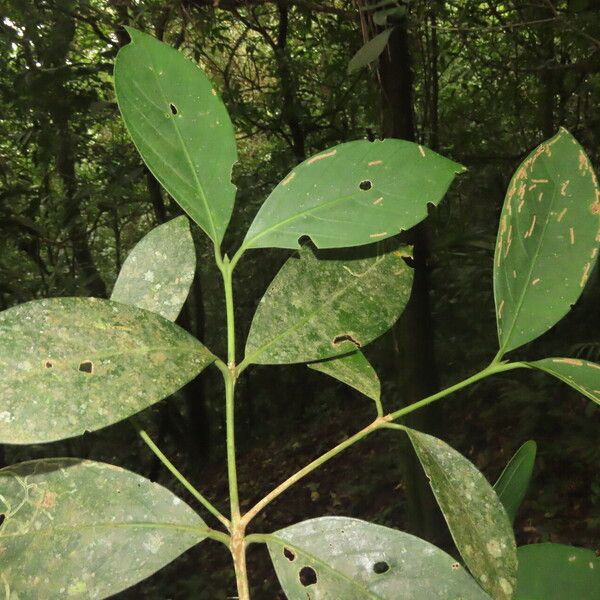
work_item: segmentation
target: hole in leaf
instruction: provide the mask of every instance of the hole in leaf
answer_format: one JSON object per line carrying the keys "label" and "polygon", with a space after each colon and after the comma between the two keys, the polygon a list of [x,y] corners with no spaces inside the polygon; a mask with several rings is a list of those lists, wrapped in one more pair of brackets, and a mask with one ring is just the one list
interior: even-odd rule
{"label": "hole in leaf", "polygon": [[409,256],[403,256],[402,259],[410,268],[414,269],[416,268],[416,264],[414,258]]}
{"label": "hole in leaf", "polygon": [[0,528],[4,522],[6,518],[6,515],[4,514],[0,514]]}
{"label": "hole in leaf", "polygon": [[303,235],[298,238],[298,243],[300,247],[306,246],[307,244],[311,243],[311,239],[310,236],[306,235]]}
{"label": "hole in leaf", "polygon": [[337,346],[346,341],[348,341],[354,344],[357,348],[361,348],[361,343],[350,334],[341,334],[336,336],[333,340],[333,344]]}
{"label": "hole in leaf", "polygon": [[170,110],[173,115],[176,115],[178,112],[178,110],[176,106],[172,103],[170,103],[169,106]]}
{"label": "hole in leaf", "polygon": [[49,369],[53,367],[53,363],[49,360],[44,363],[45,368]]}
{"label": "hole in leaf", "polygon": [[284,548],[283,553],[285,557],[286,558],[290,561],[294,561],[296,558],[296,556],[294,552],[287,548]]}
{"label": "hole in leaf", "polygon": [[373,569],[374,573],[379,574],[383,574],[389,571],[390,567],[388,563],[384,561],[379,561],[381,562],[378,562],[373,565]]}
{"label": "hole in leaf", "polygon": [[317,583],[317,576],[316,572],[313,568],[309,567],[303,567],[299,572],[299,579],[301,584],[305,587],[312,585]]}
{"label": "hole in leaf", "polygon": [[87,360],[82,362],[81,362],[79,366],[79,371],[90,374],[94,373],[93,372],[93,365],[92,361]]}
{"label": "hole in leaf", "polygon": [[460,568],[460,564],[458,562],[454,562],[451,566],[452,569],[454,570],[458,570]]}
{"label": "hole in leaf", "polygon": [[370,190],[372,187],[372,182],[369,180],[364,180],[360,182],[359,187],[361,190],[366,191]]}

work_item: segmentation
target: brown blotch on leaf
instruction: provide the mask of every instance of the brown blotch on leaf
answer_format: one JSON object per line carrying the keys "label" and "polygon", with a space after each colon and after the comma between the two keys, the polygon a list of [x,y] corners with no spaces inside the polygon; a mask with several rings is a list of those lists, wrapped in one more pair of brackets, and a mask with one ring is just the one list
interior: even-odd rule
{"label": "brown blotch on leaf", "polygon": [[94,369],[93,362],[89,360],[86,360],[81,362],[78,368],[80,372],[83,372],[88,374],[92,374]]}
{"label": "brown blotch on leaf", "polygon": [[46,491],[45,495],[38,505],[39,508],[51,508],[55,506],[58,495],[56,492]]}
{"label": "brown blotch on leaf", "polygon": [[52,362],[49,360],[48,360],[44,362],[44,367],[48,369],[52,368],[54,366]]}
{"label": "brown blotch on leaf", "polygon": [[357,348],[361,348],[361,343],[349,333],[344,334],[340,334],[335,336],[333,340],[333,345],[338,346],[344,342],[348,341],[354,344]]}

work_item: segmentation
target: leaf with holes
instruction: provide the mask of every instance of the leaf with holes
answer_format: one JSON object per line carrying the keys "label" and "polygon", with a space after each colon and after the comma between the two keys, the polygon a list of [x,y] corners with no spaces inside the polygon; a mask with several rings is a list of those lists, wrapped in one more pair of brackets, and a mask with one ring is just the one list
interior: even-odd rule
{"label": "leaf with holes", "polygon": [[600,559],[593,550],[568,546],[560,544],[542,543],[519,547],[518,552],[519,567],[518,574],[518,584],[515,600],[597,600],[600,596]]}
{"label": "leaf with holes", "polygon": [[588,157],[575,139],[562,128],[557,135],[537,147],[520,166],[510,182],[501,216],[495,252],[494,273],[494,288],[499,340],[502,353],[513,350],[543,334],[566,314],[579,297],[596,261],[600,236],[600,194],[597,181]]}
{"label": "leaf with holes", "polygon": [[371,142],[364,140],[349,142],[336,146],[301,163],[274,189],[260,209],[249,229],[243,243],[244,248],[278,247],[296,249],[302,236],[309,236],[317,248],[325,249],[364,245],[393,236],[427,218],[427,204],[438,205],[456,175],[464,170],[462,166],[430,150],[408,141],[392,139]]}
{"label": "leaf with holes", "polygon": [[380,336],[393,325],[405,307],[411,291],[413,271],[403,260],[409,254],[408,249],[402,248],[367,256],[356,252],[314,253],[310,247],[303,247],[298,255],[288,259],[262,298],[253,319],[247,341],[245,362],[259,364],[276,364],[309,362],[348,353]]}
{"label": "leaf with holes", "polygon": [[552,375],[567,384],[592,400],[596,403],[600,405],[600,364],[581,359],[567,358],[548,358],[540,360],[529,362],[529,365]]}
{"label": "leaf with holes", "polygon": [[516,583],[517,562],[515,541],[510,521],[497,495],[485,478],[472,463],[444,442],[430,435],[407,429],[408,434],[419,459],[430,481],[431,486],[457,547],[467,566],[482,587],[496,600],[510,600],[513,596]]}
{"label": "leaf with holes", "polygon": [[58,298],[31,302],[0,312],[0,443],[18,444],[48,442],[78,435],[101,428],[131,416],[173,393],[213,362],[214,356],[199,342],[178,326],[149,311],[119,303],[91,298]]}
{"label": "leaf with holes", "polygon": [[348,74],[356,71],[368,65],[378,59],[387,46],[393,28],[388,28],[371,39],[360,48],[352,57],[348,64],[347,70]]}
{"label": "leaf with holes", "polygon": [[232,165],[238,160],[233,129],[228,113],[209,80],[197,66],[176,50],[148,35],[127,27],[132,42],[118,52],[114,73],[116,97],[125,125],[144,161],[166,190],[215,243],[220,244],[229,221],[233,207],[236,189],[231,180]]}
{"label": "leaf with holes", "polygon": [[310,368],[328,375],[340,381],[357,390],[375,401],[379,401],[381,394],[381,385],[377,374],[362,352],[358,351],[342,356],[311,363],[307,365]]}
{"label": "leaf with holes", "polygon": [[442,550],[423,540],[403,532],[355,519],[342,517],[322,517],[301,522],[266,536],[269,552],[282,588],[289,598],[316,598],[324,600],[361,600],[365,599],[396,600],[430,600],[437,597],[446,600],[484,600],[489,598],[460,564]]}
{"label": "leaf with holes", "polygon": [[110,299],[155,312],[172,321],[177,318],[186,299],[194,276],[196,261],[194,242],[190,233],[187,217],[181,216],[151,230],[133,249],[123,264]]}
{"label": "leaf with holes", "polygon": [[35,460],[4,468],[0,472],[0,512],[6,516],[0,530],[0,553],[2,564],[0,576],[8,597],[22,600],[44,598],[106,598],[148,577],[205,538],[206,525],[194,511],[168,490],[136,474],[108,464],[67,458]]}
{"label": "leaf with holes", "polygon": [[513,456],[501,474],[494,486],[494,489],[503,505],[512,524],[519,508],[527,491],[531,478],[535,461],[537,447],[535,441],[529,440],[522,445]]}

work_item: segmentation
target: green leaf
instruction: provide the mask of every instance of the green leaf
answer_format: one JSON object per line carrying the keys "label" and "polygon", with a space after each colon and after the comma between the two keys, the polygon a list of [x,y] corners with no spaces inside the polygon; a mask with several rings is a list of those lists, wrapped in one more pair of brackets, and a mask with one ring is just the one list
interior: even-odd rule
{"label": "green leaf", "polygon": [[519,567],[516,600],[597,600],[600,596],[600,558],[591,550],[558,544],[542,543],[519,547],[518,552]]}
{"label": "green leaf", "polygon": [[357,258],[356,252],[314,253],[308,246],[300,249],[300,255],[289,258],[271,284],[261,301],[254,316],[246,344],[246,362],[258,364],[278,364],[308,362],[345,354],[367,344],[390,328],[402,312],[410,295],[413,271],[402,258],[409,255],[407,249],[392,250],[378,255]]}
{"label": "green leaf", "polygon": [[173,321],[177,318],[186,299],[194,276],[196,262],[195,247],[189,228],[189,223],[184,215],[152,229],[133,249],[123,264],[111,296],[111,300],[133,305],[159,314],[165,318]]}
{"label": "green leaf", "polygon": [[405,16],[407,11],[406,6],[396,6],[398,7],[389,8],[375,12],[372,16],[373,22],[377,25],[382,26],[386,25],[390,17],[400,18]]}
{"label": "green leaf", "polygon": [[307,367],[326,374],[346,384],[362,393],[377,402],[380,400],[381,392],[381,385],[377,374],[362,352],[358,350],[350,354],[321,361],[307,364]]}
{"label": "green leaf", "polygon": [[371,599],[388,600],[430,600],[435,597],[447,600],[484,600],[488,597],[458,562],[440,549],[425,541],[406,533],[352,518],[338,517],[323,517],[298,523],[267,536],[267,546],[282,588],[289,598],[307,598],[355,600]]}
{"label": "green leaf", "polygon": [[56,298],[31,302],[8,309],[0,314],[0,443],[27,444],[63,439],[101,428],[133,415],[174,392],[193,378],[214,360],[214,356],[199,342],[182,329],[154,313],[123,304],[91,298]]}
{"label": "green leaf", "polygon": [[572,387],[598,404],[600,404],[600,364],[581,359],[567,358],[549,358],[540,360],[529,362],[530,366],[550,374]]}
{"label": "green leaf", "polygon": [[444,442],[430,435],[407,429],[408,434],[426,474],[456,545],[467,566],[482,587],[495,600],[510,600],[513,596],[516,584],[517,562],[516,547],[511,524],[497,495],[485,478],[472,463]]}
{"label": "green leaf", "polygon": [[371,39],[358,50],[351,59],[348,64],[347,71],[349,74],[361,68],[366,66],[377,59],[383,52],[387,46],[393,28],[388,28]]}
{"label": "green leaf", "polygon": [[114,72],[116,97],[126,126],[137,148],[148,167],[168,192],[217,245],[221,242],[232,212],[236,188],[231,182],[231,169],[237,158],[237,154],[233,129],[228,113],[209,80],[197,66],[176,50],[148,35],[127,27],[132,42],[119,51]]}
{"label": "green leaf", "polygon": [[514,523],[517,512],[522,502],[528,488],[531,478],[535,461],[537,446],[534,440],[529,440],[522,445],[513,456],[501,474],[498,480],[494,485],[494,489],[503,505],[511,522]]}
{"label": "green leaf", "polygon": [[1,582],[9,599],[68,598],[106,598],[148,577],[205,538],[206,525],[194,511],[168,490],[136,474],[108,464],[67,458],[35,460],[4,468],[0,472],[0,511],[5,517],[0,529]]}
{"label": "green leaf", "polygon": [[494,287],[499,341],[502,352],[513,350],[543,334],[566,314],[579,297],[596,261],[600,236],[600,195],[596,178],[586,154],[576,140],[562,128],[557,135],[537,147],[520,166],[510,182],[501,216],[494,261]]}
{"label": "green leaf", "polygon": [[338,145],[301,163],[274,189],[260,209],[249,229],[243,243],[244,248],[278,247],[294,249],[300,247],[299,238],[309,235],[316,247],[323,249],[365,245],[390,237],[413,226],[427,217],[427,206],[439,204],[456,174],[464,170],[462,166],[414,143],[395,139],[373,141],[361,140]]}

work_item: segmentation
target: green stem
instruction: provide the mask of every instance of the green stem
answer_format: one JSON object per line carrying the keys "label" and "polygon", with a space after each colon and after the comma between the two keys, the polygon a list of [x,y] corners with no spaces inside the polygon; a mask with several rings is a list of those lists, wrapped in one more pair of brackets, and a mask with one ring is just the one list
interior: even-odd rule
{"label": "green stem", "polygon": [[[173,464],[153,441],[144,429],[143,429],[132,419],[133,424],[141,438],[147,445],[162,463],[177,479],[199,502],[229,530],[230,528],[230,521],[207,499],[195,488]],[[230,536],[226,536],[228,540]]]}
{"label": "green stem", "polygon": [[519,368],[529,368],[528,364],[515,362],[506,364],[491,364],[480,372],[452,386],[392,413],[376,419],[369,425],[336,446],[310,463],[283,482],[258,502],[241,518],[245,526],[266,506],[290,487],[317,468],[346,449],[367,436],[371,433],[385,427],[401,428],[402,426],[391,424],[390,422],[432,403],[493,374]]}

